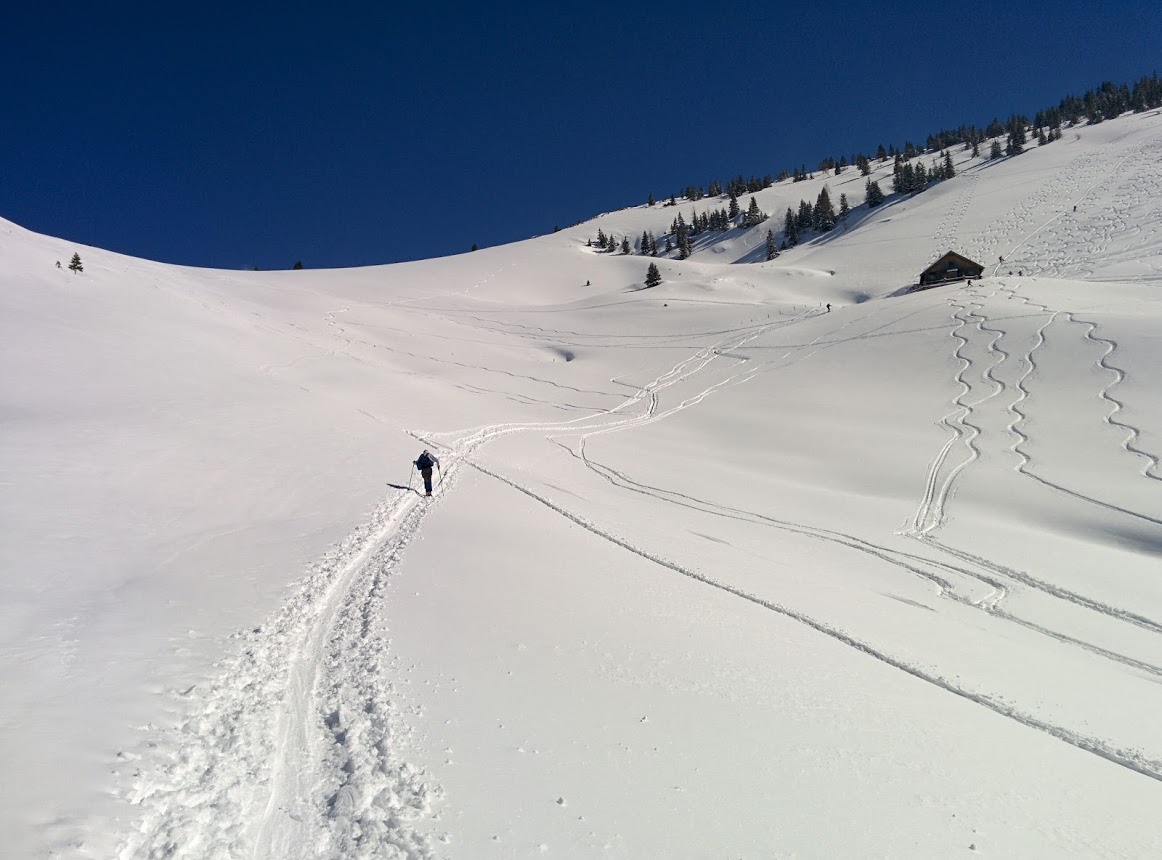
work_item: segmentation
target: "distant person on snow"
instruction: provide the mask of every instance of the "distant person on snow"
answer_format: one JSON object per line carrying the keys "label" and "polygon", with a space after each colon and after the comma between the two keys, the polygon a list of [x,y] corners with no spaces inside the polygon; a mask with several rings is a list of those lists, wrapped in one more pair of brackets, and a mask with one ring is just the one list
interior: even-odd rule
{"label": "distant person on snow", "polygon": [[431,454],[425,449],[419,457],[414,461],[414,465],[419,469],[423,478],[427,497],[432,495],[432,473],[433,467],[439,469],[439,462],[438,458]]}
{"label": "distant person on snow", "polygon": [[826,312],[829,313],[831,312],[831,304],[827,302],[826,308]]}

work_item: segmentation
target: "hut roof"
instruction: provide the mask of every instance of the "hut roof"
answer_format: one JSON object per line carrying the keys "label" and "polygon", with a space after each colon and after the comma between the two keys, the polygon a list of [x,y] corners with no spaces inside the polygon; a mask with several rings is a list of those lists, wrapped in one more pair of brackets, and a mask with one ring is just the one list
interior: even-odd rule
{"label": "hut roof", "polygon": [[955,268],[965,271],[972,270],[983,271],[983,266],[954,251],[949,251],[927,268],[921,275],[946,271],[949,267],[950,263],[954,264]]}

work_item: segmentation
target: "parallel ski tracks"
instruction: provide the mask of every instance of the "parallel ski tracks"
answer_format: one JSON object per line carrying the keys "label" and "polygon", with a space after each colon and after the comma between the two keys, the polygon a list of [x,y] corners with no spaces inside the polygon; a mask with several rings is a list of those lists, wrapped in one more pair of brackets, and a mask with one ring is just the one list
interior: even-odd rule
{"label": "parallel ski tracks", "polygon": [[[595,428],[572,428],[579,438],[575,449],[556,443],[598,474],[622,488],[710,514],[749,521],[840,545],[878,558],[917,576],[935,587],[939,595],[973,607],[1050,638],[1155,677],[1162,677],[1161,667],[1057,631],[1010,613],[1000,605],[1012,582],[1116,620],[1137,626],[1156,634],[1162,632],[1162,625],[1152,619],[1081,596],[1025,573],[943,545],[928,535],[916,536],[922,544],[955,560],[950,562],[891,549],[842,532],[777,519],[637,482],[623,473],[591,460],[586,453],[586,440],[595,435],[631,429],[628,423]],[[667,568],[780,613],[901,670],[1030,727],[1148,777],[1162,781],[1162,762],[1117,748],[1104,741],[1030,715],[1019,708],[891,656],[829,624],[706,575],[648,551],[573,512],[539,492],[507,477],[468,457],[469,465],[503,482],[600,537]],[[974,318],[978,329],[989,336],[994,360],[983,376],[994,390],[976,402],[961,399],[958,410],[970,412],[975,406],[1002,393],[1006,388],[992,373],[1009,356],[997,346],[1004,332],[986,327],[987,317],[964,307],[958,311],[959,328]],[[641,418],[641,423],[658,420],[697,402],[717,389],[752,378],[756,373],[779,366],[778,359],[730,376],[663,412],[650,408]],[[963,587],[970,583],[984,584],[992,590],[988,596],[973,600]],[[932,494],[933,506],[945,504],[950,491],[951,479],[943,492]],[[970,433],[964,430],[953,442],[968,440]],[[957,374],[962,381],[970,361]]]}
{"label": "parallel ski tracks", "polygon": [[[897,658],[838,628],[795,609],[762,597],[646,550],[573,512],[533,489],[523,485],[481,464],[473,462],[475,468],[522,493],[595,535],[621,548],[667,569],[755,604],[809,627],[847,646],[916,678],[974,703],[1025,726],[1041,731],[1066,743],[1157,781],[1162,781],[1162,761],[1149,758],[1130,750],[1119,749],[1102,740],[1047,721],[1025,712],[999,699],[969,688],[955,681]],[[1157,675],[1158,667],[1147,667]]]}
{"label": "parallel ski tracks", "polygon": [[[385,584],[431,506],[405,495],[385,500],[365,523],[314,568],[301,587],[265,625],[239,637],[239,652],[220,664],[217,679],[202,694],[201,707],[154,740],[170,752],[169,761],[142,769],[133,799],[142,812],[119,853],[118,858],[367,858],[385,856],[432,857],[435,850],[415,824],[442,795],[438,784],[400,758],[400,739],[410,731],[385,665],[390,649],[380,618]],[[1162,669],[1012,616],[1000,607],[1011,581],[1158,634],[1159,622],[1069,592],[1025,574],[937,543],[932,536],[943,520],[957,475],[976,458],[971,411],[1005,389],[991,372],[1008,357],[998,346],[1002,333],[985,328],[986,317],[963,303],[955,314],[960,391],[944,424],[954,435],[929,472],[923,502],[913,524],[914,537],[955,561],[943,561],[884,547],[843,532],[782,521],[642,484],[587,458],[586,436],[644,426],[697,404],[717,391],[807,357],[831,344],[819,339],[764,363],[733,353],[787,320],[730,332],[678,361],[610,409],[566,421],[505,423],[449,433],[415,433],[449,454],[442,493],[453,489],[465,464],[502,482],[607,541],[673,571],[779,613],[912,676],[1152,779],[1162,780],[1162,763],[1027,714],[1000,700],[909,663],[824,622],[643,549],[481,463],[475,455],[487,442],[514,433],[580,436],[576,455],[592,470],[622,487],[721,516],[739,518],[837,544],[881,559],[927,581],[940,594],[1156,676]],[[994,390],[970,401],[964,331],[972,326],[987,336],[994,361],[983,374]],[[705,373],[713,378],[666,410],[661,408],[660,393]],[[1095,324],[1085,336],[1108,345],[1103,367],[1119,375],[1103,393],[1117,416],[1123,405],[1108,393],[1125,375],[1107,361],[1116,344],[1095,336]],[[1138,449],[1134,432],[1125,449],[1148,460],[1143,474],[1156,480],[1157,458]],[[959,442],[968,452],[959,465],[944,471],[946,455]],[[1010,429],[1019,434],[1019,403],[1029,396],[1021,381]],[[972,584],[986,585],[992,592],[982,599],[969,596]]]}
{"label": "parallel ski tracks", "polygon": [[[432,505],[412,496],[395,496],[384,501],[364,524],[314,567],[299,589],[264,625],[240,636],[238,652],[219,663],[215,680],[201,693],[200,705],[170,732],[155,732],[147,743],[167,752],[144,756],[131,801],[141,809],[135,828],[125,838],[117,857],[186,860],[209,858],[367,858],[389,856],[424,858],[435,856],[428,838],[413,826],[442,794],[438,784],[400,758],[400,741],[410,730],[384,666],[390,652],[380,613],[386,582]],[[567,421],[499,424],[453,434],[413,434],[418,438],[449,438],[441,447],[450,453],[439,494],[453,489],[459,470],[483,444],[512,433],[638,424],[656,416],[660,392],[727,360],[733,366],[741,360],[722,356],[787,320],[733,332],[693,352],[609,409]]]}

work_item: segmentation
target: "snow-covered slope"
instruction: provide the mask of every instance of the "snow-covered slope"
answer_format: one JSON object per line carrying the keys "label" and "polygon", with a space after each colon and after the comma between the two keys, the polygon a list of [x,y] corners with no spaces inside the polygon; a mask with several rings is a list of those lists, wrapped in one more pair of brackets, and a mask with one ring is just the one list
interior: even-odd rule
{"label": "snow-covered slope", "polygon": [[[367,269],[262,273],[182,269],[77,246],[0,221],[0,562],[5,596],[0,623],[0,832],[12,857],[709,857],[1158,856],[1162,847],[1162,377],[1162,118],[1155,112],[1068,131],[1064,140],[994,164],[956,154],[958,177],[868,212],[858,172],[778,185],[754,195],[773,219],[826,186],[856,207],[845,228],[757,264],[769,224],[704,240],[690,260],[659,259],[663,285],[641,289],[649,260],[586,248],[599,229],[633,238],[722,201],[626,209],[539,239],[451,258]],[[919,272],[949,248],[987,265],[984,280],[908,293]],[[437,495],[421,499],[409,462],[426,446],[442,458]],[[61,269],[77,250],[85,271]]]}

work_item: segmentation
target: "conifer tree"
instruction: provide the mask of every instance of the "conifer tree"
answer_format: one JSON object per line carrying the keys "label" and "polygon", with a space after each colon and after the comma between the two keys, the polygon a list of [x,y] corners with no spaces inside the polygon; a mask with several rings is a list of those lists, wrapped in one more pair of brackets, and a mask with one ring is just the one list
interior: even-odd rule
{"label": "conifer tree", "polygon": [[839,211],[839,220],[844,223],[845,223],[848,217],[850,210],[849,204],[845,193],[841,193]]}
{"label": "conifer tree", "polygon": [[880,205],[884,201],[885,196],[879,186],[877,181],[872,181],[869,179],[866,183],[865,187],[867,204],[869,208],[874,208]]}
{"label": "conifer tree", "polygon": [[655,205],[655,199],[652,193],[650,193],[647,202],[647,206],[652,207]]}
{"label": "conifer tree", "polygon": [[943,171],[943,179],[952,179],[956,174],[955,168],[952,161],[950,153],[946,150],[944,154]]}
{"label": "conifer tree", "polygon": [[293,269],[296,270],[303,270],[304,267],[301,259],[294,264]]}
{"label": "conifer tree", "polygon": [[655,263],[651,262],[648,267],[645,282],[645,287],[654,287],[660,284],[662,280],[659,269]]}
{"label": "conifer tree", "polygon": [[640,253],[647,256],[650,252],[650,237],[648,231],[643,231],[642,237],[640,241]]}
{"label": "conifer tree", "polygon": [[784,238],[787,247],[793,247],[798,244],[798,227],[796,217],[790,206],[786,212],[784,224]]}
{"label": "conifer tree", "polygon": [[819,193],[812,215],[812,227],[821,232],[828,232],[836,226],[835,213],[826,185]]}
{"label": "conifer tree", "polygon": [[743,222],[744,227],[751,227],[756,226],[766,220],[766,214],[761,211],[758,207],[756,199],[752,196],[749,203],[748,209]]}
{"label": "conifer tree", "polygon": [[79,253],[75,252],[71,259],[68,268],[75,273],[83,272],[83,265]]}
{"label": "conifer tree", "polygon": [[628,236],[625,236],[622,241],[621,246],[621,252],[626,255],[630,254],[631,248],[628,240]]}
{"label": "conifer tree", "polygon": [[685,223],[680,213],[677,219],[677,228],[675,232],[675,239],[678,249],[679,259],[686,259],[690,256],[692,252],[688,227]]}
{"label": "conifer tree", "polygon": [[478,245],[475,243],[473,243],[470,249],[471,252],[474,252],[478,250]]}
{"label": "conifer tree", "polygon": [[728,218],[732,221],[738,217],[740,213],[740,208],[738,204],[736,196],[732,193],[730,196],[728,212]]}
{"label": "conifer tree", "polygon": [[813,206],[805,200],[801,200],[796,218],[796,226],[797,230],[802,231],[809,230],[813,228],[814,214]]}
{"label": "conifer tree", "polygon": [[770,261],[774,259],[778,256],[778,251],[772,230],[768,229],[766,237],[766,260]]}
{"label": "conifer tree", "polygon": [[998,139],[993,139],[991,144],[989,158],[991,160],[995,160],[1000,158],[1004,155]]}

